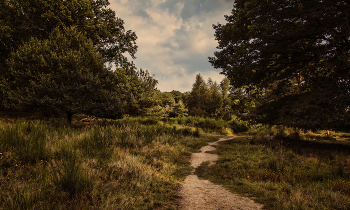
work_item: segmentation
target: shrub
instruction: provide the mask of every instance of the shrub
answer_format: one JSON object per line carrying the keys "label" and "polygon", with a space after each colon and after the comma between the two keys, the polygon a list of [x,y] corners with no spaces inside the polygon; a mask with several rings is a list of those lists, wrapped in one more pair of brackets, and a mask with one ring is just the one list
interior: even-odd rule
{"label": "shrub", "polygon": [[249,127],[247,122],[237,119],[239,118],[235,118],[230,121],[229,122],[230,127],[233,131],[234,132],[244,132],[248,131]]}

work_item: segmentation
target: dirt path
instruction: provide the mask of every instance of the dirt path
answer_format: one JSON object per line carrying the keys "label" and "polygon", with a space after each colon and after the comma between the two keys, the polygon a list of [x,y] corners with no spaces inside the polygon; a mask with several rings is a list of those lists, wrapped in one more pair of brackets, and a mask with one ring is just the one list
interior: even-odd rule
{"label": "dirt path", "polygon": [[[254,202],[253,200],[233,194],[221,186],[213,184],[213,183],[207,180],[200,180],[197,176],[193,174],[195,170],[193,170],[191,175],[187,176],[187,177],[182,184],[182,187],[180,191],[180,196],[182,196],[182,200],[180,202],[179,209],[188,210],[223,210],[240,209],[244,210],[253,209],[261,209],[263,206]],[[216,148],[212,146],[217,144],[222,141],[227,141],[233,138],[226,139],[222,138],[217,141],[209,143],[207,146],[200,148],[201,153],[193,153],[191,157],[191,164],[195,169],[202,163],[208,161],[212,164],[216,164],[214,162],[218,160],[218,155],[214,154],[206,153],[206,151],[212,151]]]}

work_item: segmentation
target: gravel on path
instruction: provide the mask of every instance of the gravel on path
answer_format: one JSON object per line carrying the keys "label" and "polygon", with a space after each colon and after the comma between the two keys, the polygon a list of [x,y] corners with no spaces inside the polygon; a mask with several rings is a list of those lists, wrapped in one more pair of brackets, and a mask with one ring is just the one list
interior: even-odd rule
{"label": "gravel on path", "polygon": [[[195,170],[193,170],[191,175],[187,176],[182,185],[179,194],[182,198],[179,204],[179,209],[188,210],[225,210],[238,209],[245,210],[258,209],[262,209],[263,205],[256,203],[252,200],[248,198],[233,194],[220,185],[216,185],[211,182],[207,180],[202,180],[198,179],[197,175],[193,175]],[[208,151],[212,151],[216,148],[212,146],[217,144],[222,141],[227,141],[233,138],[221,138],[215,142],[208,143],[208,145],[200,148],[201,153],[193,153],[191,157],[191,165],[196,169],[202,163],[208,161],[212,164],[215,164],[219,157],[215,154],[205,153]]]}

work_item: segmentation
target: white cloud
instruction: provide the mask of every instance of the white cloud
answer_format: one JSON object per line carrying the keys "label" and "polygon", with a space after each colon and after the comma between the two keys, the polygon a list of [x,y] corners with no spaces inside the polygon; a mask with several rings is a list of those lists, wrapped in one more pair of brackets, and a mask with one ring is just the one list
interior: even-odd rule
{"label": "white cloud", "polygon": [[224,76],[219,74],[220,70],[213,69],[207,59],[208,56],[213,56],[217,42],[214,38],[214,31],[211,26],[218,22],[225,23],[223,15],[231,13],[233,1],[221,0],[216,1],[208,0],[115,0],[111,0],[110,8],[114,10],[117,16],[125,21],[125,29],[135,31],[137,38],[138,52],[136,53],[137,59],[133,61],[138,68],[148,69],[159,81],[158,88],[162,91],[178,90],[182,92],[191,90],[193,84],[197,73],[201,73],[204,78],[210,77],[218,82],[220,82]]}

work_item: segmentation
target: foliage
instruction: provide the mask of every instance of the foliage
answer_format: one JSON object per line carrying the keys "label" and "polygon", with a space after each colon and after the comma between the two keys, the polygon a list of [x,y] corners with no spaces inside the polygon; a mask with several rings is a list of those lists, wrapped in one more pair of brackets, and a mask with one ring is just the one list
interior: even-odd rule
{"label": "foliage", "polygon": [[230,127],[232,130],[232,131],[236,133],[245,132],[249,130],[249,126],[247,122],[241,120],[236,117],[234,118],[230,121],[229,122]]}
{"label": "foliage", "polygon": [[189,110],[189,114],[195,116],[205,116],[206,114],[206,108],[207,102],[208,90],[205,82],[203,78],[199,73],[198,75],[197,73],[195,82],[193,85],[192,90],[189,94],[187,99],[186,100],[186,104]]}
{"label": "foliage", "polygon": [[223,103],[223,98],[220,92],[220,88],[218,84],[217,83],[212,81],[209,77],[207,87],[208,85],[208,96],[206,108],[207,112],[208,113],[210,117],[217,117],[221,115]]}
{"label": "foliage", "polygon": [[172,117],[183,117],[188,115],[188,110],[185,106],[181,100],[179,100],[178,103],[175,104],[173,110],[171,114]]}
{"label": "foliage", "polygon": [[181,99],[183,102],[184,98],[184,94],[179,91],[174,90],[170,92],[173,96],[175,100],[176,103],[178,103]]}
{"label": "foliage", "polygon": [[156,90],[156,86],[158,82],[154,77],[154,75],[150,75],[148,70],[139,69],[136,72],[134,68],[118,68],[115,72],[115,76],[117,85],[115,96],[118,97],[121,103],[119,107],[118,114],[119,119],[123,114],[127,114],[131,116],[146,116],[150,109],[155,106],[160,104],[160,100],[158,97],[158,91]]}
{"label": "foliage", "polygon": [[[215,56],[208,59],[215,68],[221,68],[223,73],[230,79],[231,85],[238,88],[255,86],[257,89],[269,92],[265,97],[264,103],[267,108],[256,112],[262,116],[265,122],[287,125],[295,124],[305,128],[322,127],[331,127],[337,121],[347,122],[347,118],[342,117],[348,109],[349,99],[349,63],[348,59],[350,46],[348,41],[350,36],[349,21],[348,17],[350,4],[345,1],[324,1],[316,0],[308,1],[304,0],[298,1],[263,1],[252,0],[248,1],[235,1],[231,16],[226,16],[227,23],[214,25],[215,36],[219,43],[218,47],[219,51],[215,52]],[[320,122],[314,124],[309,123],[317,117],[321,118]],[[275,110],[283,110],[282,112],[277,114]],[[325,111],[328,107],[332,112]],[[272,105],[275,109],[268,109]],[[320,99],[322,103],[317,103]],[[274,115],[271,119],[269,115]]]}
{"label": "foliage", "polygon": [[184,94],[185,96],[185,104],[189,111],[189,115],[196,116],[221,118],[225,115],[225,119],[229,120],[232,114],[231,110],[231,102],[228,96],[229,92],[229,81],[224,79],[220,85],[215,82],[210,78],[208,78],[207,84],[201,75],[197,73],[195,82],[193,85],[192,90],[188,94]]}
{"label": "foliage", "polygon": [[27,42],[33,37],[40,40],[49,38],[50,34],[58,27],[62,29],[65,27],[76,27],[78,31],[86,34],[87,38],[92,40],[93,45],[102,56],[105,62],[114,62],[118,67],[126,64],[127,60],[123,53],[127,52],[134,58],[137,48],[134,41],[138,38],[134,32],[125,30],[123,19],[117,18],[114,11],[108,8],[109,0],[86,0],[76,1],[54,0],[39,0],[35,1],[27,0],[7,0],[1,2],[0,16],[2,29],[0,41],[0,63],[2,64],[8,57],[10,53],[16,51],[23,43]]}
{"label": "foliage", "polygon": [[220,83],[220,91],[222,98],[222,106],[220,115],[221,115],[224,120],[230,120],[232,116],[233,112],[232,111],[232,102],[230,94],[230,81],[225,77]]}
{"label": "foliage", "polygon": [[73,114],[78,113],[90,114],[97,116],[112,116],[117,104],[117,100],[113,93],[115,88],[113,74],[104,67],[103,59],[101,55],[95,51],[92,41],[74,28],[55,29],[47,40],[41,40],[34,38],[20,47],[16,52],[12,52],[8,62],[7,77],[2,81],[6,84],[5,99],[8,104],[14,107],[27,110],[56,111],[67,113],[67,117],[70,122]]}
{"label": "foliage", "polygon": [[[110,70],[113,65],[117,67],[127,69],[129,77],[136,74],[134,65],[128,61],[125,53],[128,53],[134,60],[137,49],[135,42],[137,38],[135,33],[124,28],[124,21],[116,16],[114,11],[108,8],[109,0],[83,0],[79,1],[51,0],[46,1],[42,0],[35,1],[27,0],[7,0],[0,2],[0,24],[1,28],[0,37],[0,66],[2,70],[0,73],[0,106],[8,105],[6,99],[13,100],[16,96],[11,96],[12,84],[22,82],[13,77],[12,70],[10,70],[13,61],[6,62],[6,60],[11,60],[16,52],[22,52],[21,56],[25,56],[25,49],[30,45],[41,43],[55,42],[54,40],[50,40],[58,30],[64,31],[68,28],[74,28],[77,34],[82,34],[87,38],[81,38],[88,41],[90,46],[89,53],[95,52],[99,55],[90,62],[84,62],[81,68],[85,68],[92,62],[97,60]],[[122,110],[109,112],[116,103],[120,107],[122,106],[115,101],[112,103],[104,102],[104,108],[101,104],[107,94],[92,88],[93,84],[88,83],[92,82],[90,75],[86,77],[87,86],[91,92],[93,99],[89,98],[85,99],[84,104],[90,104],[95,107],[100,106],[104,110],[103,115],[99,110],[97,114],[112,117],[116,115],[122,116]],[[48,57],[43,56],[42,62],[46,62],[49,65],[57,65],[51,66],[45,71],[49,72],[58,66],[74,70],[66,65],[71,65],[73,58],[69,62],[68,60],[68,53],[62,53],[63,46],[60,46],[61,54],[67,55],[66,59],[61,58],[52,63],[45,59]],[[57,111],[44,108],[37,104],[36,108],[49,115],[53,114],[57,115]],[[81,107],[82,99],[70,104],[78,103],[80,107],[79,110],[86,110],[92,108],[86,107]],[[126,84],[123,78],[117,78],[115,82],[120,86],[121,83]],[[78,49],[79,46],[68,45],[65,47],[71,47],[73,51]],[[103,89],[111,83],[104,80],[105,85],[101,84]],[[34,62],[28,62],[28,66],[33,67],[38,60]],[[132,86],[136,88],[139,84],[132,83]],[[32,72],[32,76],[41,77]],[[81,86],[74,89],[85,89]],[[130,81],[137,82],[134,77]],[[35,89],[35,87],[28,86],[29,89]],[[114,91],[114,88],[109,87],[110,91]],[[63,111],[67,112],[66,104]],[[80,60],[84,60],[84,55],[82,55]],[[57,109],[62,111],[62,107],[57,107]],[[52,89],[57,87],[52,84]],[[87,82],[89,76],[91,81]],[[121,94],[117,96],[121,99]],[[33,99],[29,97],[27,101]],[[33,55],[39,55],[39,52]],[[79,109],[70,107],[70,109]],[[75,82],[71,82],[72,86]],[[53,104],[46,100],[49,104]],[[27,58],[20,58],[24,60]],[[79,90],[77,94],[79,97]],[[101,97],[95,97],[101,95]]]}

